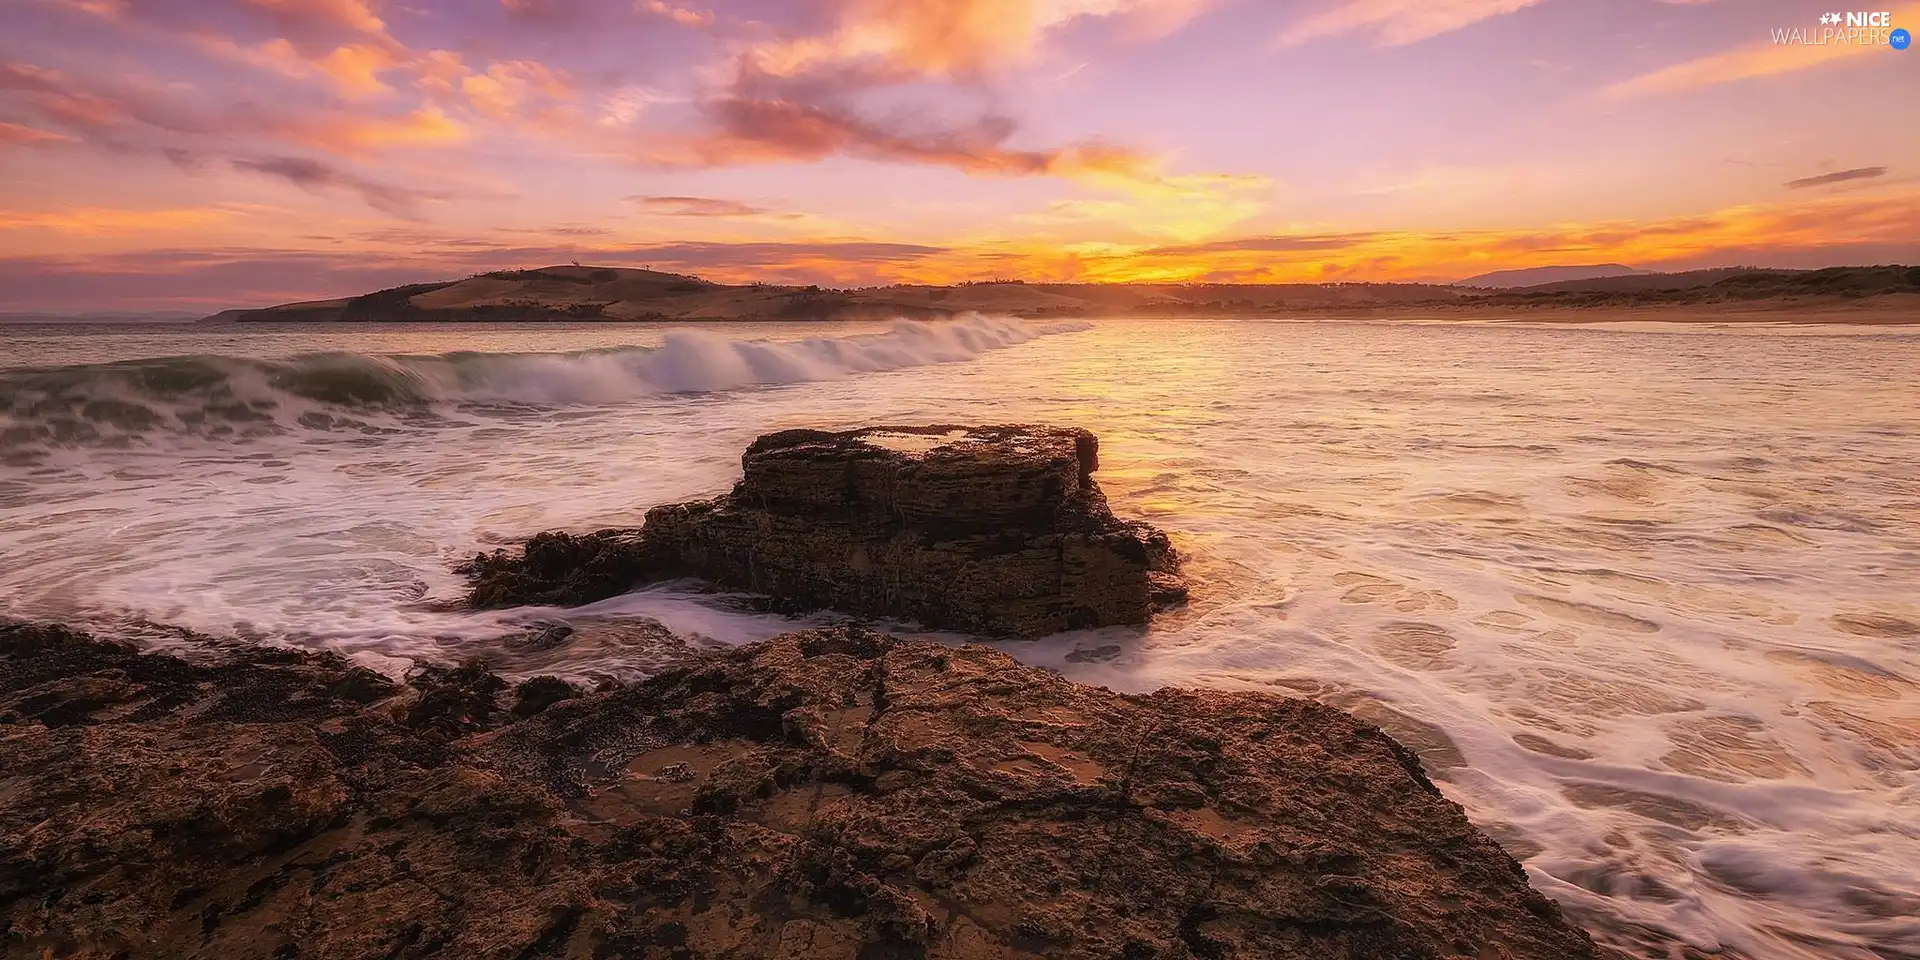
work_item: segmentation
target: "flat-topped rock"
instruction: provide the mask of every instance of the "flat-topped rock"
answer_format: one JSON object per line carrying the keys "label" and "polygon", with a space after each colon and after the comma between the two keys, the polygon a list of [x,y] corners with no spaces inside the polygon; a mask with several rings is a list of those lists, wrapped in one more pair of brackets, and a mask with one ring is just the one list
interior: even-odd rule
{"label": "flat-topped rock", "polygon": [[639,530],[607,530],[585,535],[541,534],[518,553],[484,554],[465,566],[475,606],[585,603],[661,579],[692,576],[724,588],[765,594],[786,610],[829,609],[987,635],[1030,637],[1070,629],[1145,622],[1155,610],[1185,598],[1177,556],[1165,535],[1147,524],[1116,519],[1092,475],[1098,466],[1097,439],[1086,430],[1035,426],[940,426],[869,427],[850,431],[788,430],[759,438],[742,455],[743,477],[724,497],[651,509]]}
{"label": "flat-topped rock", "polygon": [[56,628],[0,623],[0,908],[0,955],[104,958],[637,958],[813,960],[1063,958],[1349,960],[1360,958],[1596,960],[1595,946],[1527,883],[1524,871],[1431,786],[1413,756],[1377,729],[1317,703],[1262,694],[1170,690],[1137,697],[1079,685],[982,646],[950,647],[846,628],[798,633],[701,658],[625,688],[589,694],[547,677],[510,687],[479,666],[420,669],[398,684],[328,655],[253,648],[193,663]]}
{"label": "flat-topped rock", "polygon": [[732,496],[768,509],[839,512],[933,529],[974,530],[1047,525],[1081,499],[1099,494],[1091,476],[1097,466],[1097,440],[1090,432],[1067,427],[879,427],[843,432],[789,430],[758,438],[743,455],[743,477]]}

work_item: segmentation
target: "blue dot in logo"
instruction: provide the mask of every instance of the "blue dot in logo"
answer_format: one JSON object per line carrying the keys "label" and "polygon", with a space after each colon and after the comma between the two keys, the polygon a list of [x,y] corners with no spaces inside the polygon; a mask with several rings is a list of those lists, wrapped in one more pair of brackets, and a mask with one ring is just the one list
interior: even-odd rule
{"label": "blue dot in logo", "polygon": [[1890,37],[1890,45],[1897,50],[1906,50],[1911,44],[1911,34],[1906,28],[1892,30]]}

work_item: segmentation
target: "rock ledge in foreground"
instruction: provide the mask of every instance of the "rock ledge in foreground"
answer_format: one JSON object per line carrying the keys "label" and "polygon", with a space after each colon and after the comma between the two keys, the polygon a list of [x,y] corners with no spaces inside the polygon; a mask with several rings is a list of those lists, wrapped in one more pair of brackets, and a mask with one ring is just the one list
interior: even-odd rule
{"label": "rock ledge in foreground", "polygon": [[1528,884],[1521,868],[1434,790],[1410,755],[1378,730],[1316,703],[1256,694],[1177,691],[1130,697],[1072,683],[988,649],[902,641],[852,627],[800,633],[696,661],[628,688],[595,694],[550,689],[534,705],[478,667],[428,671],[397,685],[329,656],[278,650],[242,651],[199,665],[56,628],[0,624],[0,908],[0,955],[102,958],[775,958],[971,960],[990,958],[1409,958],[1594,959],[1594,945]]}
{"label": "rock ledge in foreground", "polygon": [[1097,440],[1086,430],[1027,426],[985,427],[877,427],[841,432],[790,430],[761,437],[743,454],[743,477],[728,496],[650,509],[640,530],[606,530],[586,535],[541,533],[516,553],[481,555],[461,569],[471,580],[470,600],[475,606],[573,605],[612,596],[646,582],[677,577],[697,577],[724,588],[763,594],[790,610],[829,609],[981,634],[1032,637],[1062,630],[1144,622],[1157,609],[1185,598],[1176,555],[1165,535],[1146,524],[1115,519],[1092,475],[1097,466]]}

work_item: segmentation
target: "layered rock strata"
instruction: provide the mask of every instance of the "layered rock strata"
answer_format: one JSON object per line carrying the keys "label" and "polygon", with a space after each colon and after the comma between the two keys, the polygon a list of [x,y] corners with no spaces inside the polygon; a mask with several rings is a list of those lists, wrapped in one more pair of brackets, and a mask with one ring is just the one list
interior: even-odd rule
{"label": "layered rock strata", "polygon": [[787,610],[827,609],[991,636],[1032,637],[1063,630],[1145,622],[1154,611],[1186,597],[1176,554],[1164,534],[1144,523],[1117,520],[1092,476],[1098,464],[1096,438],[1085,430],[1043,427],[933,427],[791,430],[760,437],[743,455],[743,476],[730,493],[714,499],[652,508],[638,530],[606,530],[584,535],[541,533],[518,551],[479,556],[463,568],[471,580],[470,602],[479,607],[588,603],[661,578],[695,577],[720,587],[765,595]]}

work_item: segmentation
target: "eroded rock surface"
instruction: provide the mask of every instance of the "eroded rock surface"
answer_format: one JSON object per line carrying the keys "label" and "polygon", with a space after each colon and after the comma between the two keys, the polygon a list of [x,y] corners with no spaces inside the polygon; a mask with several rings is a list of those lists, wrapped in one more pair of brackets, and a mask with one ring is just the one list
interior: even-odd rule
{"label": "eroded rock surface", "polygon": [[509,687],[476,665],[425,671],[397,684],[326,655],[255,649],[198,665],[55,628],[0,624],[0,954],[100,958],[828,958],[1590,958],[1595,947],[1527,884],[1523,871],[1433,789],[1412,757],[1378,730],[1319,704],[1264,695],[1173,690],[1131,697],[1071,683],[981,646],[953,648],[847,628],[794,634],[698,660],[633,686],[589,695],[548,681]]}
{"label": "eroded rock surface", "polygon": [[584,603],[616,594],[651,580],[694,576],[719,586],[767,595],[787,610],[831,609],[989,635],[1034,636],[1070,629],[1145,622],[1154,610],[1185,598],[1176,555],[1165,535],[1146,524],[1115,519],[1092,475],[1097,466],[1097,440],[1085,430],[1041,427],[957,427],[937,426],[834,431],[790,430],[761,437],[743,455],[743,477],[728,496],[652,509],[640,530],[607,530],[585,535],[541,533],[517,553],[482,555],[463,568],[473,582],[469,600],[478,607]]}

